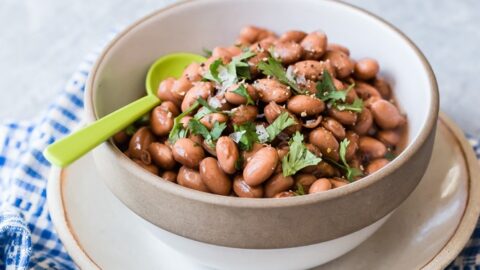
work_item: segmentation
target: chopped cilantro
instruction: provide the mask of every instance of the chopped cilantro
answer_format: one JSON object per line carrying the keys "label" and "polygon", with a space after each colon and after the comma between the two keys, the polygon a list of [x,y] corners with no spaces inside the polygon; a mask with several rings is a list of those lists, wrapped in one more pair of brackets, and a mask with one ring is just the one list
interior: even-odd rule
{"label": "chopped cilantro", "polygon": [[317,90],[316,96],[323,101],[336,108],[342,111],[347,110],[357,112],[361,112],[363,108],[363,102],[361,99],[357,99],[351,104],[345,103],[346,97],[349,91],[353,89],[355,85],[354,83],[350,85],[347,89],[343,90],[337,90],[334,84],[331,76],[327,70],[323,70],[322,79],[318,82],[316,86]]}
{"label": "chopped cilantro", "polygon": [[240,55],[233,57],[230,63],[224,65],[221,59],[215,60],[210,66],[206,74],[203,75],[204,79],[216,82],[220,85],[225,89],[235,83],[243,79],[249,79],[251,78],[249,70],[249,64],[245,61],[256,54],[251,51],[247,50]]}
{"label": "chopped cilantro", "polygon": [[296,191],[294,192],[295,196],[301,196],[306,194],[306,193],[302,184],[298,183],[297,183],[296,187],[297,187]]}
{"label": "chopped cilantro", "polygon": [[251,122],[247,122],[241,125],[234,125],[234,133],[232,133],[230,137],[239,145],[240,149],[247,151],[251,150],[255,142],[259,142],[259,140],[258,136],[256,132],[256,126]]}
{"label": "chopped cilantro", "polygon": [[209,146],[213,148],[215,148],[215,142],[221,135],[223,131],[226,127],[226,123],[222,123],[216,122],[215,123],[211,131],[210,131],[198,120],[194,118],[193,118],[188,122],[188,127],[189,131],[193,134],[197,134],[201,135],[204,139],[205,143]]}
{"label": "chopped cilantro", "polygon": [[204,48],[201,50],[203,51],[203,55],[207,58],[211,57],[212,55],[212,50],[211,50]]}
{"label": "chopped cilantro", "polygon": [[170,143],[174,144],[178,139],[186,137],[188,132],[183,128],[183,123],[182,125],[181,121],[184,117],[188,115],[196,109],[197,109],[200,104],[197,99],[197,101],[184,112],[177,116],[174,120],[174,124],[172,130],[170,131],[169,138]]}
{"label": "chopped cilantro", "polygon": [[246,98],[247,102],[246,104],[249,105],[255,105],[255,104],[253,100],[249,94],[244,84],[240,84],[237,89],[236,89],[233,91],[232,92],[237,94],[245,98]]}
{"label": "chopped cilantro", "polygon": [[390,161],[391,161],[396,158],[396,157],[395,153],[394,153],[390,151],[389,151],[385,154],[385,158]]}
{"label": "chopped cilantro", "polygon": [[274,140],[277,135],[281,133],[284,129],[295,124],[295,120],[291,117],[289,115],[287,112],[282,112],[275,120],[275,121],[266,128],[266,130],[269,136],[270,141]]}
{"label": "chopped cilantro", "polygon": [[288,153],[282,160],[282,168],[284,176],[289,176],[293,175],[300,170],[308,166],[315,165],[319,163],[322,159],[318,157],[309,151],[306,147],[303,142],[303,135],[297,131],[292,138],[289,143],[290,148]]}
{"label": "chopped cilantro", "polygon": [[286,71],[280,62],[271,56],[269,56],[266,61],[262,61],[256,66],[261,70],[263,74],[274,77],[280,82],[289,86],[295,93],[300,94],[305,93],[305,90],[301,89],[299,85],[293,80],[288,77]]}
{"label": "chopped cilantro", "polygon": [[361,176],[363,175],[362,171],[357,168],[351,167],[349,165],[346,160],[346,156],[345,158],[347,148],[350,142],[348,139],[344,139],[340,144],[339,154],[342,164],[339,163],[332,160],[328,160],[332,163],[338,167],[345,171],[345,175],[348,181],[352,182],[356,177]]}

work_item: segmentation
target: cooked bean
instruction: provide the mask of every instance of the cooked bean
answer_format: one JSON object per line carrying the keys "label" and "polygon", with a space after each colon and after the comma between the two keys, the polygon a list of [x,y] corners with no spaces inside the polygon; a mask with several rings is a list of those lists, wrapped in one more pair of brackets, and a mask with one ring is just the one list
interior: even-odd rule
{"label": "cooked bean", "polygon": [[266,119],[270,124],[275,121],[275,120],[282,112],[286,112],[287,110],[283,107],[272,101],[273,102],[268,103],[264,108],[264,114]]}
{"label": "cooked bean", "polygon": [[346,180],[341,178],[332,178],[334,179],[329,179],[332,185],[332,188],[338,188],[346,185],[350,183]]}
{"label": "cooked bean", "polygon": [[114,142],[118,145],[122,145],[126,144],[129,140],[129,136],[127,135],[125,131],[122,130],[122,131],[117,132],[113,137]]}
{"label": "cooked bean", "polygon": [[196,82],[202,80],[203,76],[202,75],[202,69],[201,64],[194,62],[196,63],[192,63],[186,67],[182,74],[182,77],[184,77],[191,82]]}
{"label": "cooked bean", "polygon": [[307,174],[304,173],[300,174],[296,174],[294,177],[295,182],[295,186],[302,185],[305,191],[308,191],[310,187],[317,179],[313,174]]}
{"label": "cooked bean", "polygon": [[232,174],[236,172],[236,165],[239,158],[239,152],[235,142],[231,138],[227,136],[223,136],[218,139],[216,146],[216,152],[219,164],[222,169],[225,173]]}
{"label": "cooked bean", "polygon": [[174,117],[172,113],[165,110],[162,107],[158,106],[152,110],[150,117],[150,123],[153,133],[158,136],[163,136],[168,135],[168,134],[173,127],[174,123]]}
{"label": "cooked bean", "polygon": [[212,57],[216,59],[222,59],[223,64],[224,63],[226,63],[230,62],[233,56],[231,52],[226,48],[222,47],[215,47],[212,51]]}
{"label": "cooked bean", "polygon": [[155,175],[158,175],[159,171],[159,170],[156,166],[152,164],[148,164],[148,165],[144,163],[140,160],[134,160],[136,163],[144,169]]}
{"label": "cooked bean", "polygon": [[172,150],[174,159],[178,162],[188,167],[193,168],[197,168],[201,160],[205,157],[205,153],[203,149],[199,144],[194,142],[192,139],[186,138],[181,138],[176,141],[174,145]]}
{"label": "cooked bean", "polygon": [[363,100],[367,100],[372,97],[382,98],[379,92],[372,86],[366,83],[360,82],[356,82],[355,87],[354,89],[357,95]]}
{"label": "cooked bean", "polygon": [[191,116],[187,116],[183,117],[180,121],[181,125],[182,123],[183,128],[187,128],[188,126],[189,121],[194,117]]}
{"label": "cooked bean", "polygon": [[257,152],[261,149],[265,147],[265,145],[258,143],[254,143],[250,151],[242,151],[242,158],[244,162],[244,165],[246,165],[254,155]]}
{"label": "cooked bean", "polygon": [[317,177],[330,177],[339,176],[340,174],[339,170],[328,163],[324,161],[321,161],[320,163],[315,166],[315,171],[314,169],[311,173],[315,175]]}
{"label": "cooked bean", "polygon": [[302,81],[309,80],[318,81],[322,76],[325,69],[334,77],[334,70],[330,62],[328,61],[303,60],[292,65],[293,69],[293,73],[297,79]]}
{"label": "cooked bean", "polygon": [[[225,94],[225,99],[230,103],[236,105],[247,104],[247,98],[239,94],[232,92],[239,88],[239,84],[234,84],[228,88],[226,93]],[[248,84],[244,84],[248,94],[252,100],[252,101],[256,101],[258,99],[257,94],[255,89],[252,85]]]}
{"label": "cooked bean", "polygon": [[252,26],[247,26],[243,28],[242,28],[240,32],[239,38],[237,42],[241,44],[250,44],[265,38],[269,36],[274,36],[274,33],[263,28]]}
{"label": "cooked bean", "polygon": [[356,123],[357,119],[357,114],[349,110],[341,111],[335,108],[329,108],[328,111],[329,115],[335,119],[339,122],[345,125],[353,125]]}
{"label": "cooked bean", "polygon": [[293,186],[294,181],[292,177],[290,176],[284,176],[283,173],[278,173],[270,178],[269,180],[265,182],[265,196],[271,198],[275,196],[277,194],[281,192],[285,191],[289,189]]}
{"label": "cooked bean", "polygon": [[327,36],[322,32],[313,32],[309,34],[301,41],[300,45],[303,47],[304,51],[304,55],[305,59],[312,59],[316,60],[321,58],[326,51],[327,45]]}
{"label": "cooked bean", "polygon": [[208,82],[198,82],[193,85],[193,86],[185,95],[185,96],[181,104],[181,108],[182,112],[186,111],[189,108],[200,98],[207,100],[207,99],[211,94],[212,96],[213,88],[213,84]]}
{"label": "cooked bean", "polygon": [[327,47],[327,51],[338,51],[342,52],[348,56],[350,56],[350,52],[349,49],[339,44],[329,43],[328,43]]}
{"label": "cooked bean", "polygon": [[335,136],[335,138],[339,140],[343,140],[345,137],[345,128],[342,126],[343,125],[334,119],[329,117],[326,117],[322,123],[322,126],[329,131]]}
{"label": "cooked bean", "polygon": [[270,79],[261,79],[256,81],[253,85],[261,101],[267,103],[273,101],[277,103],[282,103],[288,100],[291,95],[291,90],[285,85],[281,83],[274,79]]}
{"label": "cooked bean", "polygon": [[222,113],[211,113],[202,117],[200,120],[201,123],[210,130],[213,128],[215,123],[224,123],[228,121],[228,116]]}
{"label": "cooked bean", "polygon": [[248,162],[243,172],[243,176],[247,184],[254,186],[261,184],[265,181],[271,176],[275,169],[279,160],[277,152],[274,147],[267,146],[257,151]]}
{"label": "cooked bean", "polygon": [[163,169],[167,170],[171,170],[175,167],[176,163],[171,149],[167,146],[164,144],[156,142],[152,143],[148,146],[148,151],[150,154],[152,161],[158,166]]}
{"label": "cooked bean", "polygon": [[325,178],[321,178],[317,180],[311,185],[311,186],[309,190],[309,194],[317,193],[329,190],[332,188],[332,185],[329,179]]}
{"label": "cooked bean", "polygon": [[327,157],[336,161],[339,159],[338,148],[339,150],[339,144],[334,135],[329,131],[323,127],[319,127],[310,132],[309,137],[309,142],[319,147],[323,155]]}
{"label": "cooked bean", "polygon": [[211,192],[217,194],[222,195],[226,195],[230,194],[230,191],[232,187],[231,181],[224,171],[220,168],[216,159],[212,157],[208,157],[204,159],[200,162],[199,170],[201,178],[203,182],[208,188]]}
{"label": "cooked bean", "polygon": [[399,131],[393,130],[380,130],[382,131],[378,131],[377,136],[378,139],[388,146],[397,146],[401,139],[401,135]]}
{"label": "cooked bean", "polygon": [[315,97],[304,95],[296,95],[288,100],[287,105],[287,109],[292,112],[303,117],[310,116],[315,116],[322,112],[325,108],[325,105],[323,101]]}
{"label": "cooked bean", "polygon": [[375,77],[379,70],[379,65],[377,61],[373,59],[369,58],[365,58],[356,62],[354,70],[354,73],[356,77],[362,80],[367,80],[372,79]]}
{"label": "cooked bean", "polygon": [[182,186],[200,191],[206,192],[210,192],[208,188],[202,180],[199,172],[193,169],[189,168],[185,166],[182,166],[179,171],[177,178],[177,180],[178,184],[182,185]]}
{"label": "cooked bean", "polygon": [[256,106],[248,105],[242,105],[232,110],[232,114],[230,118],[231,122],[234,124],[239,125],[243,124],[247,122],[251,122],[255,120],[258,114],[258,110]]}
{"label": "cooked bean", "polygon": [[303,124],[303,127],[310,129],[314,129],[315,128],[319,125],[320,125],[323,119],[322,115],[319,115],[318,117],[314,119],[310,119],[306,120]]}
{"label": "cooked bean", "polygon": [[366,168],[366,172],[367,174],[371,174],[379,170],[389,163],[389,161],[388,160],[384,158],[379,158],[381,159],[376,159],[371,161]]}
{"label": "cooked bean", "polygon": [[147,150],[148,146],[153,142],[155,141],[155,138],[149,128],[145,127],[142,127],[136,131],[130,140],[129,145],[128,151],[130,155],[131,158],[136,159],[141,159],[142,153],[142,152]]}
{"label": "cooked bean", "polygon": [[360,135],[364,135],[368,133],[373,124],[373,117],[369,109],[364,107],[362,111],[359,115],[356,123],[353,127],[353,129],[356,133]]}
{"label": "cooked bean", "polygon": [[358,149],[358,145],[359,137],[356,133],[351,131],[347,131],[346,134],[346,139],[348,139],[349,143],[346,150],[345,157],[347,161],[348,161],[352,160],[355,156],[356,152]]}
{"label": "cooked bean", "polygon": [[254,77],[258,76],[260,73],[260,72],[257,66],[261,61],[265,61],[268,58],[269,54],[267,51],[262,51],[256,52],[256,55],[248,59],[247,64],[248,62],[250,74]]}
{"label": "cooked bean", "polygon": [[159,176],[164,179],[171,182],[176,182],[177,180],[177,172],[173,171],[165,171]]}
{"label": "cooked bean", "polygon": [[[183,80],[179,82],[173,78],[167,78],[161,82],[158,89],[157,94],[160,100],[165,101],[170,101],[176,104],[176,105],[180,105],[183,99],[183,95],[179,95],[178,93],[173,91],[175,85],[175,89],[178,90],[180,86],[184,86],[184,82]],[[188,85],[188,87],[189,88],[185,89],[185,92],[189,89],[191,85]],[[187,79],[186,81],[189,83]]]}
{"label": "cooked bean", "polygon": [[360,151],[361,151],[370,158],[373,159],[380,158],[384,157],[387,152],[387,148],[386,147],[383,143],[378,140],[371,137],[365,136],[359,138],[359,147]]}
{"label": "cooked bean", "polygon": [[273,198],[282,198],[293,197],[295,196],[295,192],[291,191],[284,191],[279,193],[278,193],[273,196]]}
{"label": "cooked bean", "polygon": [[175,104],[174,102],[168,101],[164,101],[158,106],[163,110],[169,112],[171,112],[174,117],[178,116],[180,114],[180,110],[179,109]]}
{"label": "cooked bean", "polygon": [[248,185],[244,180],[242,175],[237,175],[234,179],[233,185],[233,189],[235,194],[240,197],[249,198],[259,198],[263,197],[264,189],[263,185],[253,186]]}
{"label": "cooked bean", "polygon": [[208,98],[208,104],[214,107],[218,110],[230,110],[232,107],[230,103],[229,104],[225,98],[225,95],[217,94],[216,96],[212,96]]}
{"label": "cooked bean", "polygon": [[348,55],[343,52],[338,50],[339,51],[327,51],[323,58],[323,59],[331,61],[330,62],[335,70],[335,74],[336,74],[338,78],[345,78],[349,76],[353,73],[355,63],[350,59]]}
{"label": "cooked bean", "polygon": [[216,157],[216,150],[214,146],[211,144],[206,142],[208,141],[204,140],[201,143],[201,145],[206,152],[207,153],[215,157]]}
{"label": "cooked bean", "polygon": [[308,34],[302,31],[295,30],[291,30],[284,33],[280,36],[279,40],[284,41],[290,41],[298,43],[301,42],[306,36]]}
{"label": "cooked bean", "polygon": [[392,91],[390,86],[388,82],[385,80],[381,78],[376,78],[373,83],[373,85],[381,95],[384,99],[390,99],[392,95]]}
{"label": "cooked bean", "polygon": [[278,59],[285,65],[287,65],[295,62],[299,60],[302,56],[303,52],[303,48],[297,43],[290,41],[283,41],[275,43],[273,51],[273,56]]}
{"label": "cooked bean", "polygon": [[374,120],[377,125],[384,129],[393,129],[404,124],[406,119],[400,113],[397,107],[391,103],[385,100],[377,100],[371,104],[371,109]]}

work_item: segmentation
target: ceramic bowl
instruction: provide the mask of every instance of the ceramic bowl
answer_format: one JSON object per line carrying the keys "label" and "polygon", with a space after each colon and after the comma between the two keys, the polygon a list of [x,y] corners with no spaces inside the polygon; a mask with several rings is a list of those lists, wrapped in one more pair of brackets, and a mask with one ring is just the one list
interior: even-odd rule
{"label": "ceramic bowl", "polygon": [[[149,65],[161,55],[179,51],[200,53],[202,49],[231,44],[242,26],[252,24],[268,28],[280,33],[290,29],[300,29],[308,32],[320,29],[326,32],[330,41],[349,47],[353,58],[371,57],[379,60],[382,75],[392,84],[399,104],[408,117],[408,146],[395,160],[379,171],[349,185],[318,194],[282,199],[250,199],[220,196],[196,191],[165,181],[141,168],[125,156],[109,141],[94,150],[95,161],[109,189],[127,206],[146,221],[146,226],[167,244],[207,265],[223,269],[232,269],[232,264],[239,269],[267,269],[273,259],[284,263],[280,269],[302,269],[326,262],[352,249],[374,232],[416,187],[425,171],[431,155],[438,113],[438,90],[432,70],[423,55],[409,39],[391,25],[369,13],[341,2],[309,0],[290,1],[286,0],[237,1],[233,0],[183,1],[144,17],[130,26],[109,43],[99,57],[90,75],[85,96],[86,113],[89,123],[144,95],[144,80]],[[250,253],[265,254],[264,259],[248,260]]]}

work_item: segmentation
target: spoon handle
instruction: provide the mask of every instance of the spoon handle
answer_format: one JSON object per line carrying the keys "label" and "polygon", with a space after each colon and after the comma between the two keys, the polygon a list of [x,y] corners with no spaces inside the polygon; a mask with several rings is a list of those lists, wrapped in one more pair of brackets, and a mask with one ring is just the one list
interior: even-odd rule
{"label": "spoon handle", "polygon": [[117,133],[151,110],[155,106],[161,102],[155,95],[148,95],[127,105],[117,110],[89,125],[68,136],[61,139],[47,147],[43,153],[46,159],[56,166],[65,167]]}

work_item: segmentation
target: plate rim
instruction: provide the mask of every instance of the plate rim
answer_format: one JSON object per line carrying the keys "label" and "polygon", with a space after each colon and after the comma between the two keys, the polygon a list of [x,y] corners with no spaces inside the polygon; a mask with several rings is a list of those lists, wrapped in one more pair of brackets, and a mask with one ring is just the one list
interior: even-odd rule
{"label": "plate rim", "polygon": [[[461,129],[444,113],[440,111],[438,121],[446,127],[448,131],[452,134],[460,148],[466,164],[468,179],[467,187],[468,191],[466,204],[459,222],[452,235],[447,242],[421,269],[425,270],[442,269],[449,265],[458,255],[463,249],[469,240],[476,226],[480,213],[480,197],[473,194],[480,194],[480,166],[478,161],[472,148]],[[78,237],[70,225],[64,202],[63,181],[65,177],[63,176],[66,168],[62,169],[53,165],[48,179],[47,192],[47,203],[52,222],[60,240],[76,265],[83,269],[102,269],[88,254],[81,245]]]}

